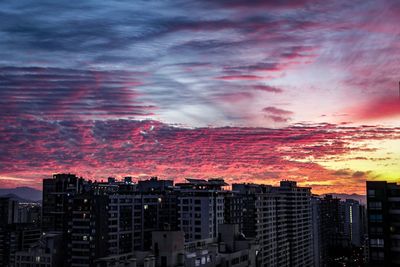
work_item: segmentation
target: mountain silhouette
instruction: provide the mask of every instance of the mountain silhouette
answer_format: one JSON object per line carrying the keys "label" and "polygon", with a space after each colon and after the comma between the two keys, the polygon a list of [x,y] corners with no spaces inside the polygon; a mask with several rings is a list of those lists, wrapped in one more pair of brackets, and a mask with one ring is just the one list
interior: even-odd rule
{"label": "mountain silhouette", "polygon": [[14,195],[18,198],[19,198],[23,200],[28,200],[36,202],[42,200],[42,191],[29,187],[17,187],[15,188],[0,188],[0,196],[9,196]]}

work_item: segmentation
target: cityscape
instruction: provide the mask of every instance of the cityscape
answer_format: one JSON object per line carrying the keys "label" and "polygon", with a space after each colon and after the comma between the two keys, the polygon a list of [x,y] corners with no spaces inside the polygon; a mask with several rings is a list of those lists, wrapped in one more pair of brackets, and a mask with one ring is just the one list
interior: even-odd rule
{"label": "cityscape", "polygon": [[0,197],[1,222],[0,229],[0,265],[5,267],[52,266],[112,266],[177,267],[284,266],[398,266],[400,262],[400,227],[400,185],[379,181],[367,181],[367,192],[366,203],[353,199],[342,199],[329,195],[320,196],[312,194],[312,188],[298,186],[295,181],[284,180],[277,186],[249,183],[227,184],[223,179],[217,178],[208,180],[188,178],[182,184],[154,177],[134,182],[131,176],[120,180],[110,177],[105,181],[93,181],[71,174],[56,174],[51,178],[43,180],[43,202],[22,202],[14,195]]}
{"label": "cityscape", "polygon": [[0,0],[0,267],[365,267],[400,267],[400,0],[102,0],[73,1],[69,0]]}

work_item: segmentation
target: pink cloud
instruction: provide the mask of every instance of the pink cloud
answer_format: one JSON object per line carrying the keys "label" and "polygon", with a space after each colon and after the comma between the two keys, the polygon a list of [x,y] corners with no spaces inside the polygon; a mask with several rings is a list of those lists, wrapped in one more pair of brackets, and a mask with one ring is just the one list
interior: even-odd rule
{"label": "pink cloud", "polygon": [[283,91],[281,88],[273,87],[274,86],[262,85],[255,85],[251,87],[253,88],[253,89],[267,92],[280,93],[284,92]]}
{"label": "pink cloud", "polygon": [[380,98],[372,100],[350,109],[349,113],[357,120],[372,120],[400,117],[400,98],[394,97],[383,97],[385,98]]}
{"label": "pink cloud", "polygon": [[[326,124],[322,125],[300,125],[278,129],[235,127],[205,128],[195,128],[191,129],[172,126],[155,121],[112,120],[106,121],[66,121],[52,122],[29,120],[17,120],[12,123],[12,127],[3,124],[0,129],[0,137],[3,142],[3,152],[0,156],[2,164],[0,176],[24,178],[12,181],[12,185],[20,184],[27,185],[27,179],[39,187],[41,179],[57,172],[71,172],[93,179],[104,179],[108,176],[117,176],[132,175],[137,177],[141,175],[155,175],[182,180],[188,176],[204,178],[211,177],[224,177],[230,182],[250,181],[268,183],[274,183],[282,179],[294,179],[305,185],[315,184],[315,192],[344,191],[363,192],[366,174],[362,175],[355,170],[344,172],[340,175],[313,162],[304,162],[304,159],[311,156],[315,159],[324,159],[341,156],[356,150],[364,151],[366,147],[354,147],[356,141],[390,138],[400,138],[400,129],[381,129],[377,127],[346,127]],[[282,110],[268,109],[279,114],[289,114]]]}
{"label": "pink cloud", "polygon": [[224,75],[226,76],[222,76],[216,77],[216,79],[229,81],[240,80],[245,80],[243,81],[252,80],[260,80],[264,79],[263,77],[255,75]]}

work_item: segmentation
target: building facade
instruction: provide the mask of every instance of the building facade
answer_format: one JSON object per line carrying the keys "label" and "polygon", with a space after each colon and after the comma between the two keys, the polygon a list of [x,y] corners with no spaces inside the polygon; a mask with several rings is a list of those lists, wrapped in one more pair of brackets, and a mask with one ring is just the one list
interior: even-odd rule
{"label": "building facade", "polygon": [[371,266],[400,266],[400,185],[393,183],[389,183],[385,181],[367,181],[367,214],[368,226],[369,248],[369,259]]}

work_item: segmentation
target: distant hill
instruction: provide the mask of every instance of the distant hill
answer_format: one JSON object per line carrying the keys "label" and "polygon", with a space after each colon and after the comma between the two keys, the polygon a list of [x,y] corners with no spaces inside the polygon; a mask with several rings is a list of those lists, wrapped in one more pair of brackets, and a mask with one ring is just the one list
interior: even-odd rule
{"label": "distant hill", "polygon": [[29,187],[18,187],[16,188],[0,188],[0,196],[10,195],[14,195],[19,198],[25,200],[30,200],[35,202],[43,200],[42,199],[42,191]]}
{"label": "distant hill", "polygon": [[4,195],[1,195],[0,197],[6,197],[16,200],[18,200],[18,202],[23,203],[27,203],[38,202],[36,201],[30,200],[22,198],[14,194],[8,194]]}
{"label": "distant hill", "polygon": [[341,194],[333,193],[329,193],[324,195],[333,195],[331,196],[339,198],[343,200],[349,199],[353,199],[358,201],[363,204],[366,204],[366,197],[365,195],[351,194]]}

